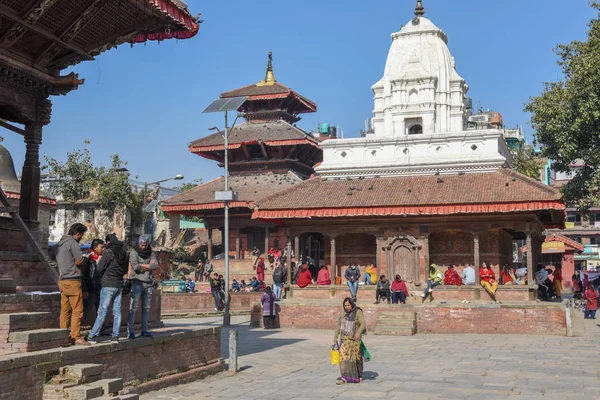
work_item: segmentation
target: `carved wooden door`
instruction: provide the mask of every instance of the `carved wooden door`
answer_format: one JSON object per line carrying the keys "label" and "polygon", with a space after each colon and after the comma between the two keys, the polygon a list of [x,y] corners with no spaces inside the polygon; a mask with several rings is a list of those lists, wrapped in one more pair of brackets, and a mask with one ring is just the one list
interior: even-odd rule
{"label": "carved wooden door", "polygon": [[393,255],[393,266],[394,274],[388,278],[393,280],[396,274],[400,274],[403,280],[410,283],[413,283],[415,279],[415,269],[414,256],[412,250],[406,246],[402,245],[395,248]]}

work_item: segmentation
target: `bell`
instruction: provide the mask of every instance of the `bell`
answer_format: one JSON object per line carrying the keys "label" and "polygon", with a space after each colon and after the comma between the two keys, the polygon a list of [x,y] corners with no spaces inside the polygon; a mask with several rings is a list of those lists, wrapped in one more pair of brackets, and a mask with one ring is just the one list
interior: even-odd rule
{"label": "bell", "polygon": [[17,177],[14,167],[14,163],[12,157],[10,153],[4,146],[0,145],[0,186],[4,192],[9,192],[13,193],[20,194],[21,188],[20,182]]}

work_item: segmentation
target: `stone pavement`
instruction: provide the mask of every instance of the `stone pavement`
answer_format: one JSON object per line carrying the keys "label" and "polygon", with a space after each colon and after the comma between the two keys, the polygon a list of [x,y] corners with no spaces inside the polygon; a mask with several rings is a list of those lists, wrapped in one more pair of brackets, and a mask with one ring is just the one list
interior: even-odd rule
{"label": "stone pavement", "polygon": [[[365,365],[365,379],[361,384],[336,386],[335,381],[339,374],[338,368],[329,364],[329,347],[333,335],[333,331],[305,330],[266,331],[249,327],[249,317],[235,317],[232,322],[239,331],[239,365],[242,371],[234,376],[225,373],[203,380],[142,395],[142,399],[349,399],[405,397],[412,400],[431,399],[560,399],[581,397],[600,398],[600,366],[597,356],[600,339],[600,320],[584,320],[578,315],[578,323],[585,324],[585,338],[501,335],[495,336],[473,335],[417,335],[412,337],[366,336],[364,340],[374,359]],[[168,321],[165,324],[219,325],[220,319]],[[222,343],[227,346],[229,332],[224,328]],[[226,360],[229,352],[225,347],[221,352]]]}

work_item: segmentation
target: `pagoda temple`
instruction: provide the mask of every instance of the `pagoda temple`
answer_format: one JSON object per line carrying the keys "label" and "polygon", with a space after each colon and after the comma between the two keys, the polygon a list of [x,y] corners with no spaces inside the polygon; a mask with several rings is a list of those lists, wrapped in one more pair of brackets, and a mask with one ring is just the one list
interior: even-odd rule
{"label": "pagoda temple", "polygon": [[467,83],[456,71],[456,63],[449,50],[447,35],[430,20],[424,17],[425,9],[419,0],[413,16],[398,32],[392,34],[392,42],[383,76],[372,88],[374,95],[374,132],[361,139],[336,139],[323,142],[323,161],[316,169],[316,175],[292,188],[255,202],[254,220],[281,222],[287,227],[289,248],[295,241],[297,253],[303,250],[296,245],[306,237],[321,234],[326,255],[318,262],[330,265],[332,276],[341,276],[349,263],[364,266],[375,263],[379,274],[385,274],[392,279],[397,273],[414,289],[428,280],[428,266],[433,263],[443,266],[455,265],[459,273],[465,265],[476,266],[476,280],[482,261],[491,264],[498,275],[499,264],[513,264],[513,245],[518,241],[526,242],[529,291],[522,296],[527,299],[535,298],[534,266],[541,258],[541,245],[545,229],[564,225],[565,209],[560,192],[511,170],[512,157],[500,130],[466,130],[467,115],[466,104]]}
{"label": "pagoda temple", "polygon": [[[25,161],[21,171],[21,181],[17,182],[7,161],[1,162],[2,158],[8,159],[7,153],[0,155],[0,165],[5,168],[0,173],[0,186],[3,190],[0,221],[0,276],[15,279],[18,290],[39,289],[40,284],[48,285],[43,290],[55,291],[56,285],[49,285],[57,280],[57,274],[44,260],[44,252],[39,245],[44,235],[40,227],[48,224],[42,218],[49,219],[49,214],[43,205],[54,202],[40,194],[40,167],[39,152],[43,137],[43,128],[51,122],[52,106],[51,96],[67,95],[85,82],[75,72],[63,73],[65,69],[84,61],[91,61],[104,52],[125,43],[132,45],[152,40],[185,39],[194,37],[199,31],[198,15],[193,17],[182,0],[0,0],[0,126],[22,136],[26,145]],[[5,217],[8,212],[12,218]]]}
{"label": "pagoda temple", "polygon": [[[231,129],[228,143],[229,183],[232,191],[237,192],[237,200],[229,203],[230,210],[231,242],[236,244],[231,254],[238,260],[249,258],[254,246],[264,253],[271,247],[282,248],[287,242],[287,236],[277,221],[252,220],[253,205],[267,197],[299,184],[314,174],[314,166],[322,160],[322,151],[316,139],[296,126],[301,114],[317,112],[317,105],[276,80],[273,69],[271,52],[269,57],[264,79],[257,83],[221,94],[220,98],[243,97],[248,98],[239,110],[246,121]],[[212,260],[212,230],[224,228],[224,202],[215,200],[215,192],[224,190],[224,177],[220,177],[169,199],[162,204],[162,211],[200,217],[205,221],[209,234],[208,258]],[[215,161],[223,167],[224,155],[224,140],[220,133],[215,133],[189,143],[189,151],[202,157]]]}

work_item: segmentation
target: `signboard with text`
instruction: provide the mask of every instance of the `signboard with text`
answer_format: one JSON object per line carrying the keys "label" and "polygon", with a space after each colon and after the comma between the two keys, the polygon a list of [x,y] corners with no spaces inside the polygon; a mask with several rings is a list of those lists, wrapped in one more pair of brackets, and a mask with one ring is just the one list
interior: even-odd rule
{"label": "signboard with text", "polygon": [[564,253],[565,251],[565,246],[563,242],[556,241],[552,241],[550,242],[546,242],[542,243],[542,253],[545,254]]}

